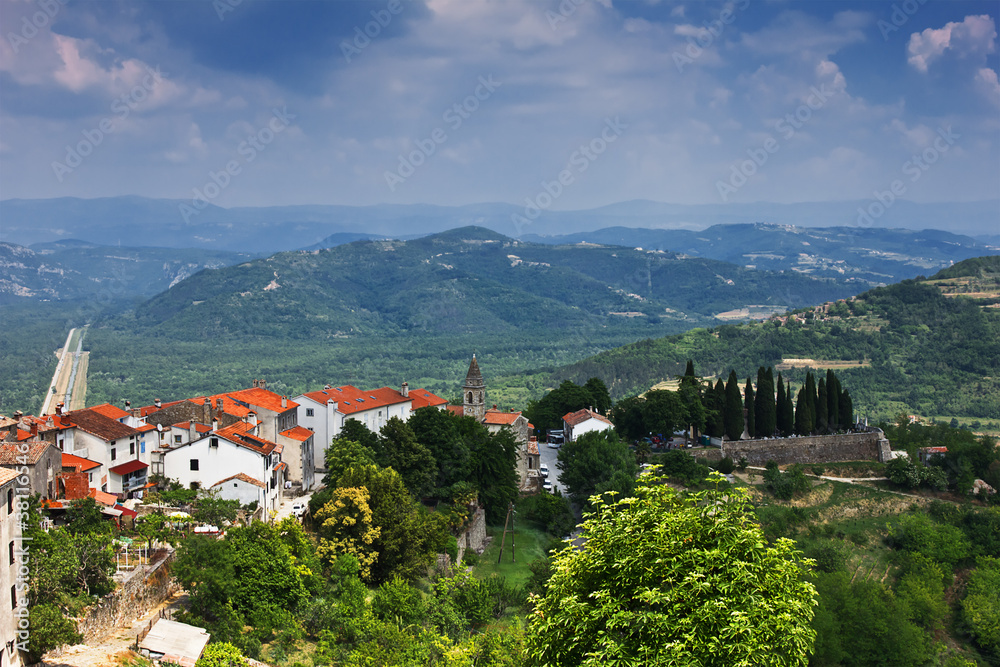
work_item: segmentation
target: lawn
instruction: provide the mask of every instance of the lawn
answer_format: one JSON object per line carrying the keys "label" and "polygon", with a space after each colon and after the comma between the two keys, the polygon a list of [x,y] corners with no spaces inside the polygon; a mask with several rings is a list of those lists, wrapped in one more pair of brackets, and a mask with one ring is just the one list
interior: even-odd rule
{"label": "lawn", "polygon": [[[528,567],[531,562],[546,557],[545,550],[552,537],[541,531],[524,527],[516,527],[513,533],[508,529],[501,561],[498,565],[498,559],[503,531],[502,527],[488,527],[488,535],[493,538],[489,546],[480,558],[479,563],[473,570],[473,575],[479,579],[487,578],[493,574],[503,575],[510,583],[522,587],[532,575]],[[512,552],[512,542],[514,547]]]}

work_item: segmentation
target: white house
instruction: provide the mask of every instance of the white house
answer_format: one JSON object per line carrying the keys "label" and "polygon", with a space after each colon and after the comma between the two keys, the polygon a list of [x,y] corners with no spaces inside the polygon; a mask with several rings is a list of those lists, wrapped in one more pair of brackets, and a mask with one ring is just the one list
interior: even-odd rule
{"label": "white house", "polygon": [[131,462],[136,461],[144,465],[133,464],[125,474],[135,473],[138,469],[146,470],[150,461],[152,447],[147,439],[154,430],[139,430],[122,422],[131,417],[127,413],[117,419],[103,413],[114,407],[105,405],[57,415],[61,427],[52,431],[61,451],[101,464],[100,470],[93,470],[91,486],[110,493],[126,493],[145,484],[144,475],[132,475],[126,480],[121,472],[111,470]]}
{"label": "white house", "polygon": [[221,499],[228,500],[237,500],[243,505],[248,505],[255,501],[260,505],[266,504],[267,484],[244,473],[238,473],[217,482],[209,488],[218,492]]}
{"label": "white house", "polygon": [[596,431],[605,431],[613,428],[613,424],[609,419],[598,413],[589,409],[583,409],[578,411],[566,414],[563,418],[565,438],[565,442],[571,442],[586,433]]}
{"label": "white house", "polygon": [[26,485],[19,489],[18,472],[10,469],[0,469],[0,538],[0,543],[7,547],[0,563],[0,643],[0,666],[5,667],[16,667],[22,664],[18,643],[24,641],[24,637],[18,638],[18,618],[27,618],[28,587],[24,577],[19,582],[17,575],[19,568],[28,566],[32,562],[23,549],[33,547],[22,541],[20,502],[22,498],[18,491],[27,491]]}
{"label": "white house", "polygon": [[333,438],[337,436],[347,419],[355,419],[374,432],[378,432],[390,418],[396,417],[407,422],[413,410],[423,407],[443,407],[448,402],[424,389],[409,390],[408,385],[404,382],[398,391],[388,386],[367,392],[349,385],[334,387],[328,385],[322,390],[311,392],[295,397],[295,402],[299,404],[298,424],[315,432],[314,462],[315,468],[324,468],[325,453]]}
{"label": "white house", "polygon": [[200,438],[165,451],[163,455],[165,476],[191,488],[211,488],[220,482],[241,473],[262,484],[259,501],[266,511],[277,511],[282,497],[287,466],[281,460],[282,446],[258,435],[259,426],[253,423],[239,422],[228,427],[214,431]]}

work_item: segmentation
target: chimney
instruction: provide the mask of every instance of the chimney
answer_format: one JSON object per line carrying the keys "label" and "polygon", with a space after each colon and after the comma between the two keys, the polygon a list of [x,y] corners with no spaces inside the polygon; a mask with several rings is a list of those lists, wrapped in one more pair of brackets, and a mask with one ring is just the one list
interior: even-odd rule
{"label": "chimney", "polygon": [[209,398],[205,397],[203,402],[202,409],[202,415],[201,419],[202,423],[210,423],[212,417],[211,412],[211,403]]}
{"label": "chimney", "polygon": [[223,412],[224,401],[222,397],[216,399],[216,408],[217,412],[216,417],[220,416]]}
{"label": "chimney", "polygon": [[324,386],[324,391],[326,391],[332,389],[332,385],[328,384],[327,384],[325,385]]}
{"label": "chimney", "polygon": [[20,420],[23,415],[23,411],[17,410],[14,414],[14,418],[18,420]]}
{"label": "chimney", "polygon": [[288,407],[288,401],[287,396],[281,396],[281,408],[284,409]]}
{"label": "chimney", "polygon": [[141,409],[139,408],[135,408],[133,409],[132,410],[132,416],[137,419],[141,417]]}
{"label": "chimney", "polygon": [[33,437],[37,436],[38,428],[38,423],[32,419],[31,424],[31,436]]}
{"label": "chimney", "polygon": [[125,409],[126,411],[130,411],[131,407],[131,402],[127,398],[124,402]]}
{"label": "chimney", "polygon": [[409,389],[408,384],[407,382],[403,382],[401,386],[401,394],[404,398],[408,397]]}
{"label": "chimney", "polygon": [[154,406],[158,409],[162,408],[162,404],[161,399],[157,398],[155,399],[154,400]]}
{"label": "chimney", "polygon": [[213,431],[217,431],[219,427],[219,422],[217,418],[213,418],[212,423],[212,429]]}
{"label": "chimney", "polygon": [[197,435],[196,422],[192,419],[189,423],[189,432],[188,434],[189,438],[189,442],[193,442],[197,439]]}
{"label": "chimney", "polygon": [[247,421],[251,426],[256,427],[258,422],[257,421],[257,414],[253,411],[249,411],[247,415]]}
{"label": "chimney", "polygon": [[334,412],[337,411],[338,407],[338,402],[331,399],[328,399],[327,404]]}
{"label": "chimney", "polygon": [[63,415],[64,403],[57,403],[55,407],[55,414],[58,415]]}

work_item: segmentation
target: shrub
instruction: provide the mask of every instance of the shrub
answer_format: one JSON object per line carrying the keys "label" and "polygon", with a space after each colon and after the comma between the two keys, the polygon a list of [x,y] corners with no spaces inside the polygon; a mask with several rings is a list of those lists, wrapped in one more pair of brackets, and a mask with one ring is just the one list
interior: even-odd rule
{"label": "shrub", "polygon": [[731,474],[735,468],[733,460],[731,457],[726,456],[721,459],[718,463],[715,468],[719,473],[726,474]]}

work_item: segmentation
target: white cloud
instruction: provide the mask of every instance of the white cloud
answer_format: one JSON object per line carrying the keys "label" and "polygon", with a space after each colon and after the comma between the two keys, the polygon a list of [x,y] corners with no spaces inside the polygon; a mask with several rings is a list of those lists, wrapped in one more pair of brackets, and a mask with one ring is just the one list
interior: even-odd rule
{"label": "white cloud", "polygon": [[962,23],[950,22],[940,29],[927,29],[920,33],[913,33],[910,38],[907,49],[909,64],[922,73],[928,72],[930,64],[942,56],[948,49],[963,57],[980,56],[994,52],[997,33],[993,19],[987,15],[966,16]]}
{"label": "white cloud", "polygon": [[975,77],[975,82],[978,89],[992,102],[996,105],[1000,107],[1000,82],[996,71],[989,68],[980,68]]}

